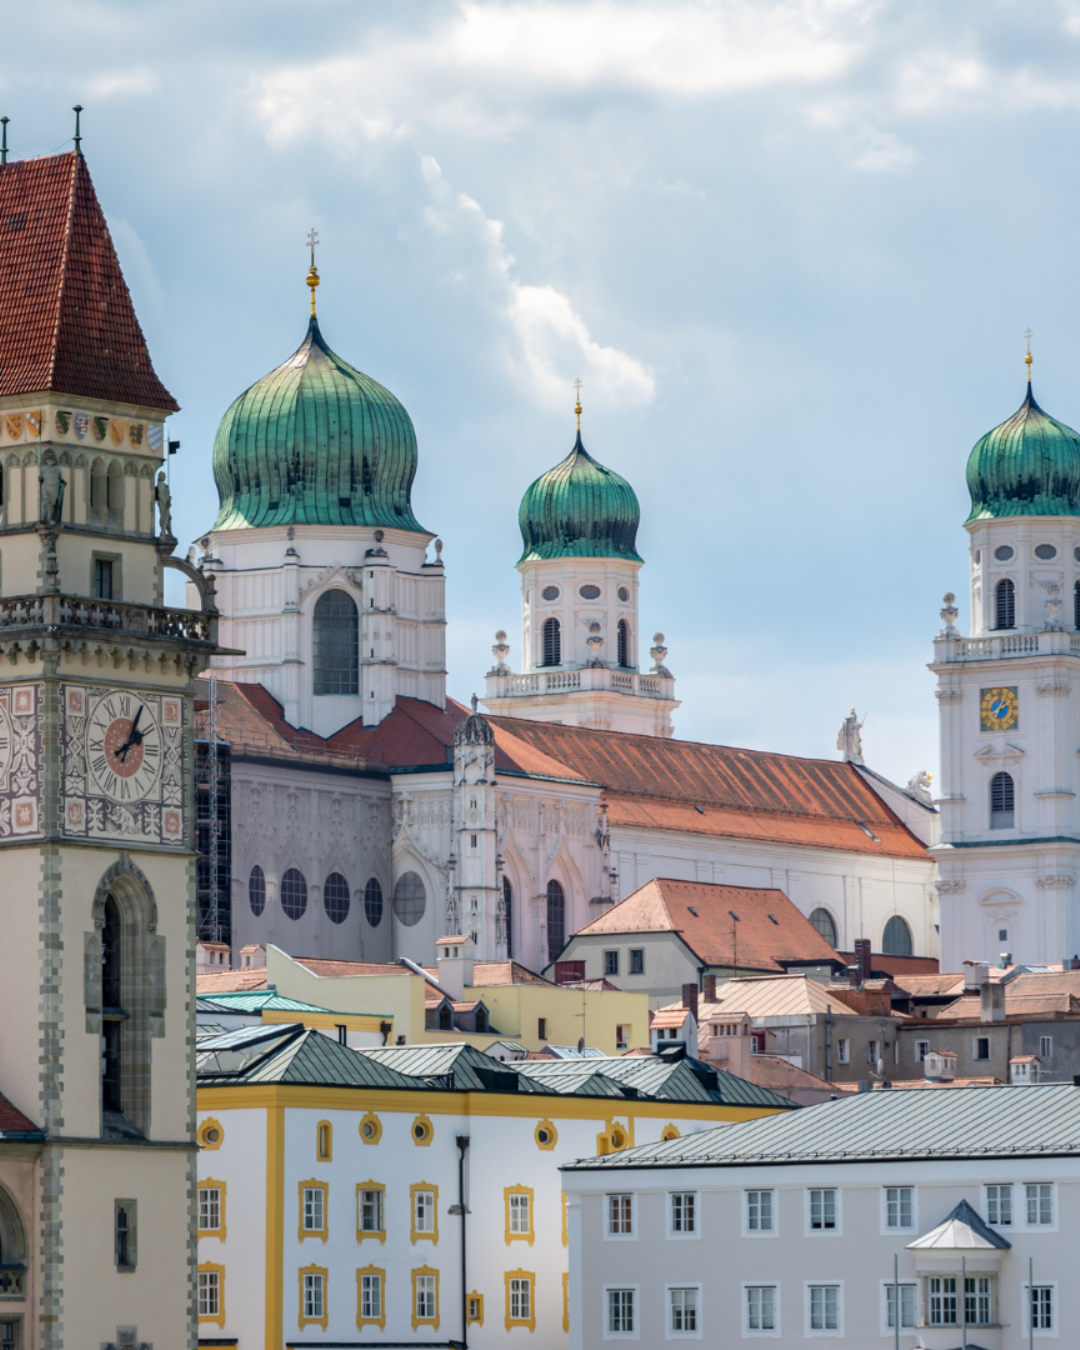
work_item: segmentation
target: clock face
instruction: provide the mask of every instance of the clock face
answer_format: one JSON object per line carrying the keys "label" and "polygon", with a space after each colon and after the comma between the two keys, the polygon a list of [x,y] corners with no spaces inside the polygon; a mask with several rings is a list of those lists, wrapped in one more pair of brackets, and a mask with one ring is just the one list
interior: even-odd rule
{"label": "clock face", "polygon": [[1019,713],[1018,690],[1014,687],[996,687],[982,690],[980,704],[981,726],[983,730],[1009,731],[1017,728]]}
{"label": "clock face", "polygon": [[86,725],[85,742],[87,762],[94,780],[106,797],[118,802],[136,802],[146,797],[157,785],[161,772],[161,735],[154,708],[137,693],[126,691],[111,691],[97,701]]}

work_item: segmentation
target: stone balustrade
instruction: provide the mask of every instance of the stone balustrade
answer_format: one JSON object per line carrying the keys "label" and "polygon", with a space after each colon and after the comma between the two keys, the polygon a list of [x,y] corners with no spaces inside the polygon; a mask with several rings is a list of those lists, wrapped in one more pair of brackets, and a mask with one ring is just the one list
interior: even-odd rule
{"label": "stone balustrade", "polygon": [[526,696],[574,690],[604,691],[608,690],[633,695],[669,700],[674,698],[674,678],[592,666],[569,670],[555,668],[528,674],[489,674],[487,678],[487,698]]}
{"label": "stone balustrade", "polygon": [[935,662],[950,663],[986,660],[998,660],[1004,657],[1060,655],[1080,656],[1080,634],[1061,631],[1046,631],[1028,634],[1009,632],[997,633],[979,638],[935,638]]}
{"label": "stone balustrade", "polygon": [[0,600],[0,634],[16,635],[16,630],[73,629],[126,639],[140,638],[145,639],[182,640],[187,644],[194,642],[217,646],[217,613],[133,604],[60,594],[9,596]]}

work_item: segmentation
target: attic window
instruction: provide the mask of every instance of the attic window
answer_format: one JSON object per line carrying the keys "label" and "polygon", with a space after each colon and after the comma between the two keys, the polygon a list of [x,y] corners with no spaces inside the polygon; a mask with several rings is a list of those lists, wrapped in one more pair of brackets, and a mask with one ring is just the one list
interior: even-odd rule
{"label": "attic window", "polygon": [[27,221],[27,212],[20,212],[9,216],[7,223],[8,232],[19,232],[25,229]]}
{"label": "attic window", "polygon": [[778,920],[774,915],[770,913],[768,917],[773,924],[778,926]]}
{"label": "attic window", "polygon": [[689,913],[695,917],[698,917],[698,913],[695,907],[691,906],[688,906]]}
{"label": "attic window", "polygon": [[705,814],[703,809],[700,805],[695,803],[695,810],[700,814]]}
{"label": "attic window", "polygon": [[871,839],[876,842],[881,842],[881,839],[877,835],[872,832],[865,822],[860,820],[856,822],[860,829]]}

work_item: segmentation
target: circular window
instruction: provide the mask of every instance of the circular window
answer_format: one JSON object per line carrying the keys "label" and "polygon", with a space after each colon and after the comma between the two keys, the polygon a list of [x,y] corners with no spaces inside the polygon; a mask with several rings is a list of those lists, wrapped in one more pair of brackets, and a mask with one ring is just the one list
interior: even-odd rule
{"label": "circular window", "polygon": [[377,1116],[368,1111],[360,1122],[359,1131],[362,1142],[366,1144],[378,1143],[382,1133],[382,1126]]}
{"label": "circular window", "polygon": [[1048,544],[1040,544],[1035,547],[1034,552],[1036,557],[1042,560],[1049,560],[1057,557],[1057,550],[1055,546]]}
{"label": "circular window", "polygon": [[203,1122],[197,1132],[197,1141],[203,1148],[214,1149],[219,1147],[223,1139],[223,1131],[218,1121],[211,1118]]}
{"label": "circular window", "polygon": [[542,1145],[547,1145],[550,1141],[550,1132],[544,1128],[540,1128],[537,1132],[537,1140]]}
{"label": "circular window", "polygon": [[974,556],[974,561],[976,565],[981,565],[981,550],[976,550]]}
{"label": "circular window", "polygon": [[583,599],[592,600],[599,598],[601,594],[600,588],[592,584],[584,585],[579,588],[579,594]]}
{"label": "circular window", "polygon": [[546,586],[542,592],[542,598],[546,601],[554,601],[558,599],[560,594],[560,589],[556,586]]}
{"label": "circular window", "polygon": [[413,1121],[412,1132],[414,1143],[421,1145],[426,1145],[430,1143],[433,1136],[433,1131],[431,1123],[426,1116],[420,1116]]}
{"label": "circular window", "polygon": [[374,876],[366,883],[364,898],[365,916],[369,925],[373,928],[379,927],[383,913],[383,894],[380,882]]}
{"label": "circular window", "polygon": [[558,1134],[553,1122],[549,1119],[545,1118],[538,1123],[534,1131],[534,1136],[537,1146],[542,1149],[550,1150],[554,1148],[557,1142]]}
{"label": "circular window", "polygon": [[616,1151],[620,1151],[626,1147],[628,1140],[625,1132],[620,1126],[615,1126],[611,1132],[610,1138],[612,1146]]}
{"label": "circular window", "polygon": [[994,556],[998,561],[1006,562],[1014,557],[1014,551],[1012,547],[1007,545],[1003,545],[995,549]]}
{"label": "circular window", "polygon": [[342,924],[348,916],[350,908],[350,893],[348,883],[342,875],[335,872],[326,878],[323,890],[324,907],[328,918],[335,924]]}
{"label": "circular window", "polygon": [[262,869],[258,864],[252,868],[249,878],[248,887],[249,905],[254,916],[259,917],[264,912],[266,896],[265,877]]}
{"label": "circular window", "polygon": [[399,922],[405,926],[413,926],[418,923],[424,914],[426,906],[426,893],[421,877],[414,872],[410,871],[403,874],[395,885],[393,895],[393,911]]}
{"label": "circular window", "polygon": [[281,886],[281,903],[286,916],[297,921],[305,912],[307,904],[307,883],[302,873],[298,869],[290,868],[283,876]]}
{"label": "circular window", "polygon": [[626,587],[619,587],[618,592],[618,597],[621,602],[626,603],[630,600],[630,593]]}

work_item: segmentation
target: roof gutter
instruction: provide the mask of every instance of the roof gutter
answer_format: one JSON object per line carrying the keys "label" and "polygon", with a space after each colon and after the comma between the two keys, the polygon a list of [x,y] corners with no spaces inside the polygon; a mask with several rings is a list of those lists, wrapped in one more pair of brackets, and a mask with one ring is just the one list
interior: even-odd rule
{"label": "roof gutter", "polygon": [[398,964],[420,976],[430,985],[445,996],[450,997],[447,992],[437,979],[428,974],[423,968],[409,958],[399,956]]}

